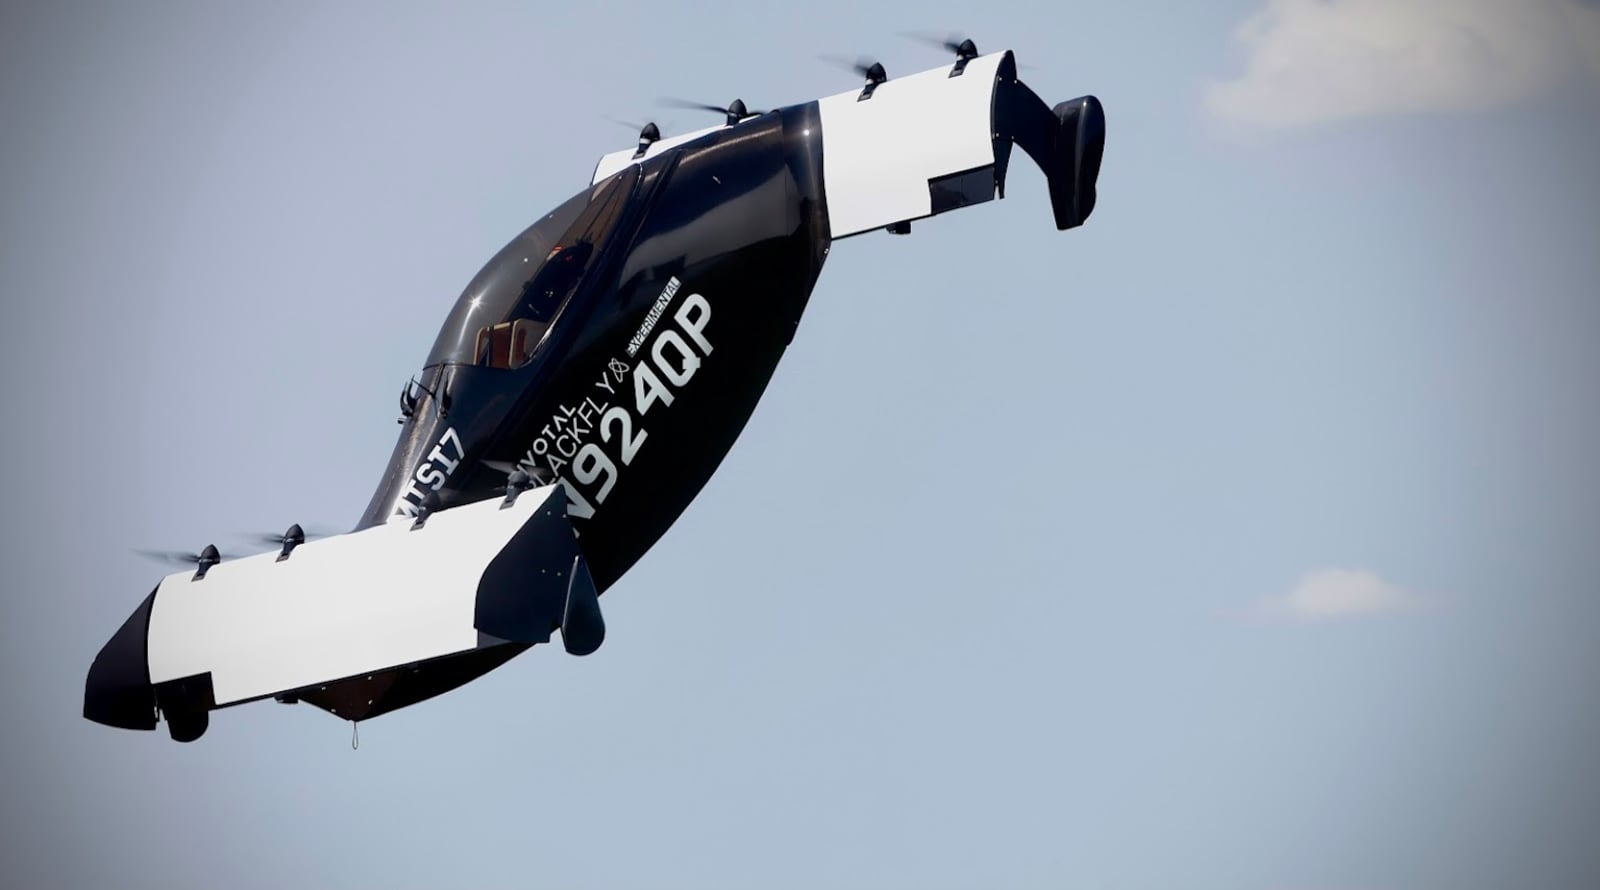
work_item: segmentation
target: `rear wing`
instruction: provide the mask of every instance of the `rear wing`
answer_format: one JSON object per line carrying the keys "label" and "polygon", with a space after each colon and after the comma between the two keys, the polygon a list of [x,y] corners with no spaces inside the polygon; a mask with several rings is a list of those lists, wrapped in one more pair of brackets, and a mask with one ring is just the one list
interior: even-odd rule
{"label": "rear wing", "polygon": [[[1020,146],[1046,175],[1056,227],[1062,231],[1082,225],[1093,211],[1105,137],[1103,106],[1092,94],[1050,106],[1017,78],[1014,54],[1007,51],[957,60],[953,64],[890,80],[876,66],[862,88],[820,98],[819,106],[821,165],[831,238],[836,239],[879,229],[905,233],[912,221],[1002,197],[1012,146]],[[596,166],[594,181],[724,128],[711,127],[667,139],[641,141],[638,147],[605,154]]]}

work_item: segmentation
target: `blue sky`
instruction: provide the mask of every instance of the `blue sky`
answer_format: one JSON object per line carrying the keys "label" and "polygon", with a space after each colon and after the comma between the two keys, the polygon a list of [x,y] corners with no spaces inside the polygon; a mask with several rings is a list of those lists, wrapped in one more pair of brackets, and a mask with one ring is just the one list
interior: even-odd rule
{"label": "blue sky", "polygon": [[[5,547],[3,814],[0,875],[8,886],[93,886],[1028,887],[1367,890],[1594,887],[1599,877],[1599,544],[1600,362],[1600,9],[1568,0],[1242,0],[1199,4],[837,4],[689,9],[621,4],[55,4],[0,12],[0,291],[12,420],[2,453],[15,491]],[[722,469],[671,532],[606,597],[608,644],[585,660],[543,646],[455,694],[367,723],[353,752],[347,724],[310,708],[259,704],[218,713],[200,744],[111,730],[80,718],[82,680],[92,655],[165,570],[135,548],[192,548],[298,522],[345,526],[364,508],[394,441],[395,400],[462,286],[507,238],[583,185],[599,156],[632,141],[609,117],[658,120],[670,134],[712,122],[654,102],[665,94],[767,107],[847,90],[853,78],[817,56],[875,54],[895,75],[944,61],[900,31],[955,29],[1019,56],[1025,80],[1050,101],[1093,92],[1105,102],[1110,128],[1098,210],[1082,230],[1055,232],[1038,172],[1014,169],[1007,199],[918,225],[911,237],[840,241],[769,392]]]}

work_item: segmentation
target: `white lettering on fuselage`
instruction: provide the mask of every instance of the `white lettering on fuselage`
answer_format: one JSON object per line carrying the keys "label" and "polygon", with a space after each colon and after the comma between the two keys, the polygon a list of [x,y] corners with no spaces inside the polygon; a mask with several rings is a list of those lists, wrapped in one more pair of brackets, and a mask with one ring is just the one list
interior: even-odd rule
{"label": "white lettering on fuselage", "polygon": [[395,503],[394,515],[416,516],[427,494],[438,491],[458,467],[464,456],[464,449],[459,436],[451,426],[442,435],[426,459],[419,464]]}
{"label": "white lettering on fuselage", "polygon": [[634,357],[639,349],[647,339],[679,288],[681,283],[678,278],[674,276],[669,281],[661,294],[652,306],[640,328],[628,344],[626,353],[630,358]]}
{"label": "white lettering on fuselage", "polygon": [[[575,519],[591,519],[618,482],[623,468],[631,465],[648,438],[643,419],[655,404],[668,409],[714,349],[705,331],[713,312],[708,299],[694,292],[672,314],[674,325],[658,331],[642,357],[632,366],[613,358],[594,387],[602,393],[585,397],[575,409],[562,404],[518,464],[535,479],[562,482],[569,499],[568,514]],[[617,387],[631,373],[633,396],[631,410],[624,390]]]}

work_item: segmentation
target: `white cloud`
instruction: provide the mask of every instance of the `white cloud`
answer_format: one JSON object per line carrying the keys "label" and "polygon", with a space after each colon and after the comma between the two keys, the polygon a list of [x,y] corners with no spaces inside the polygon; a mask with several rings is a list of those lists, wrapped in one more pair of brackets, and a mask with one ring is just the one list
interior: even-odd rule
{"label": "white cloud", "polygon": [[1408,610],[1422,605],[1422,596],[1386,581],[1370,571],[1345,569],[1325,569],[1305,574],[1293,588],[1280,595],[1268,598],[1257,604],[1257,612],[1261,617],[1307,621],[1323,621]]}
{"label": "white cloud", "polygon": [[1242,23],[1236,35],[1247,51],[1245,71],[1239,78],[1209,85],[1203,97],[1206,110],[1219,117],[1255,126],[1286,127],[1385,114],[1473,110],[1507,104],[1555,87],[1586,68],[1600,83],[1600,4],[1590,0],[1267,0],[1267,6]]}
{"label": "white cloud", "polygon": [[1600,3],[1595,0],[1577,0],[1573,3],[1563,4],[1566,17],[1565,27],[1584,64],[1596,83],[1600,83]]}

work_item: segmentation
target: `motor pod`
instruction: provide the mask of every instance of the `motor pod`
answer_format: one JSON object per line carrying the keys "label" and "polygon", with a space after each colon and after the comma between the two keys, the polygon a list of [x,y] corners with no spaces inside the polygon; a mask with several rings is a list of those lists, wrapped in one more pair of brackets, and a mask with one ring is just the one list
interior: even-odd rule
{"label": "motor pod", "polygon": [[1059,122],[1053,145],[1055,158],[1048,179],[1052,207],[1058,230],[1065,230],[1082,225],[1093,211],[1096,201],[1096,187],[1104,149],[1106,124],[1103,107],[1096,97],[1088,95],[1060,103],[1052,109]]}
{"label": "motor pod", "polygon": [[155,593],[153,590],[93,659],[86,681],[83,714],[86,719],[112,727],[139,730],[154,730],[157,725],[156,698],[148,667],[147,633]]}

